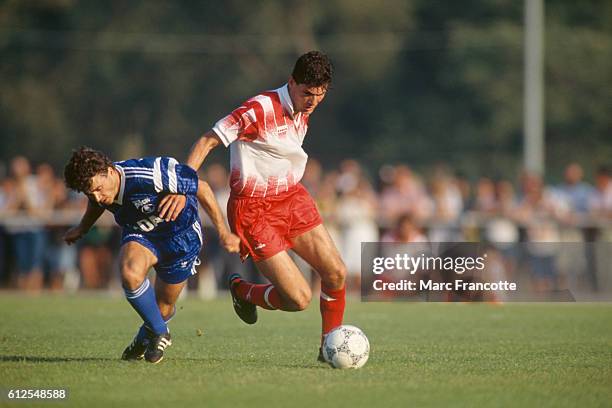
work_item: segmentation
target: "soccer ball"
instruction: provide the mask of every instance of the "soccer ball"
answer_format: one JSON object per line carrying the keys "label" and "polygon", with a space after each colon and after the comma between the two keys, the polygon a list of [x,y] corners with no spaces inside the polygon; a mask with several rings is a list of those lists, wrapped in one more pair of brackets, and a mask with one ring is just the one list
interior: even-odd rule
{"label": "soccer ball", "polygon": [[362,367],[367,361],[369,357],[370,346],[367,338],[363,332],[357,327],[350,325],[342,325],[329,332],[325,338],[322,349],[323,355],[325,359],[332,367],[341,369],[352,368],[356,369]]}

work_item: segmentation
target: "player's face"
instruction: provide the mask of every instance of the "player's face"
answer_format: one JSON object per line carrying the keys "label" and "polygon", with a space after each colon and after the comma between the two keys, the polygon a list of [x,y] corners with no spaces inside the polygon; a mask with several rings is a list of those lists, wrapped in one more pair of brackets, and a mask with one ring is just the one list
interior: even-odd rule
{"label": "player's face", "polygon": [[91,179],[90,188],[89,192],[85,194],[92,200],[99,204],[109,205],[113,203],[119,191],[119,180],[114,176],[113,169],[109,167],[106,173],[102,173],[98,174]]}
{"label": "player's face", "polygon": [[318,105],[325,97],[327,90],[327,86],[315,87],[311,87],[305,84],[297,84],[291,76],[289,82],[289,92],[295,112],[301,112],[305,114],[310,115]]}

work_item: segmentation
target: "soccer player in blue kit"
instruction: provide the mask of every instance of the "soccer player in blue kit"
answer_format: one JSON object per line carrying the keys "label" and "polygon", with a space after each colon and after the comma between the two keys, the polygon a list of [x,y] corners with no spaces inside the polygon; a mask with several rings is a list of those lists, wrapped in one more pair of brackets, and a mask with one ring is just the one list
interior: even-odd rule
{"label": "soccer player in blue kit", "polygon": [[[144,321],[132,343],[123,351],[122,360],[139,360],[144,357],[148,362],[157,363],[163,359],[164,351],[172,342],[167,323],[175,313],[175,304],[188,278],[196,273],[195,267],[199,264],[198,256],[203,243],[201,223],[198,214],[198,202],[202,205],[218,230],[224,247],[231,252],[239,251],[239,238],[231,233],[226,226],[220,209],[208,184],[198,179],[197,173],[188,166],[180,164],[173,158],[157,157],[134,159],[113,163],[104,153],[82,146],[73,153],[64,170],[65,184],[71,189],[84,193],[89,199],[88,207],[79,224],[66,232],[64,239],[68,244],[74,243],[88,231],[105,210],[112,212],[116,221],[122,228],[122,234],[119,264],[123,288],[128,301]],[[188,201],[182,211],[166,207],[158,212],[160,202],[166,194],[184,194]],[[155,268],[157,275],[154,289],[146,275],[151,267]]]}

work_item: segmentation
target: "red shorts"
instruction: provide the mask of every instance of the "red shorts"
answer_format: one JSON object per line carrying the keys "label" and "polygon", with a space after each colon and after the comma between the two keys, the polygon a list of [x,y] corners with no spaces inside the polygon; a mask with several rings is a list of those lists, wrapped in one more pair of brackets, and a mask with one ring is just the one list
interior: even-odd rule
{"label": "red shorts", "polygon": [[278,195],[266,197],[251,197],[231,196],[228,203],[228,221],[233,232],[240,237],[241,241],[240,255],[243,260],[250,255],[255,262],[267,259],[280,252],[292,248],[291,239],[323,223],[314,201],[308,192],[301,184],[297,184],[293,189]]}

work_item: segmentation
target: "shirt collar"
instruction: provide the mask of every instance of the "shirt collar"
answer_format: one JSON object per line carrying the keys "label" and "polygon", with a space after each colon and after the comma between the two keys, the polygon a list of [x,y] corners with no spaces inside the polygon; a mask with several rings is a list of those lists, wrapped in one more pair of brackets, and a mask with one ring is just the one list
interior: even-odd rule
{"label": "shirt collar", "polygon": [[293,118],[295,114],[294,108],[288,89],[288,84],[286,84],[280,88],[277,89],[278,95],[279,93],[281,103],[286,110],[290,115]]}
{"label": "shirt collar", "polygon": [[122,205],[125,187],[125,175],[124,171],[122,167],[116,164],[115,163],[115,167],[119,173],[120,177],[120,188],[119,193],[117,197],[114,201],[113,203],[115,203],[119,205]]}

